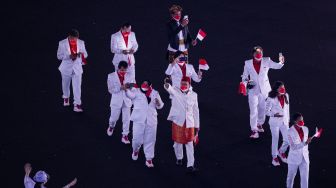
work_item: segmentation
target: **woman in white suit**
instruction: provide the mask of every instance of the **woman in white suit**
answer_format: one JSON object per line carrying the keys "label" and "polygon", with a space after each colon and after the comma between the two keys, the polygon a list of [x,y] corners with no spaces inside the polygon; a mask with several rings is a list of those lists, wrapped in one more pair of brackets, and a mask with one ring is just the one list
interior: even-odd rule
{"label": "woman in white suit", "polygon": [[128,62],[128,71],[131,76],[132,80],[132,82],[135,82],[135,61],[134,54],[138,49],[138,44],[136,38],[135,33],[131,31],[131,24],[129,23],[125,23],[118,32],[112,34],[111,39],[111,52],[115,54],[112,61],[114,66],[115,66],[115,70],[117,70],[119,62],[124,61]]}
{"label": "woman in white suit", "polygon": [[65,39],[59,42],[57,53],[57,57],[61,62],[59,69],[61,73],[62,79],[63,101],[63,106],[69,106],[70,104],[69,100],[70,94],[70,85],[72,81],[73,94],[74,96],[74,112],[82,112],[81,101],[81,88],[82,76],[83,72],[82,65],[86,65],[86,59],[88,55],[85,46],[84,41],[79,39],[79,32],[73,29],[69,32],[69,36]]}
{"label": "woman in white suit", "polygon": [[133,146],[132,159],[137,161],[139,152],[142,144],[146,159],[145,165],[150,168],[154,167],[153,160],[154,156],[154,152],[156,140],[157,126],[158,121],[157,118],[157,109],[162,109],[164,105],[158,92],[152,88],[152,85],[150,81],[144,81],[139,88],[133,87],[132,89],[128,89],[126,94],[132,101],[134,105],[130,120],[133,121],[133,131],[132,148]]}
{"label": "woman in white suit", "polygon": [[[275,167],[280,165],[278,157],[279,156],[281,160],[285,163],[287,163],[287,157],[285,153],[289,145],[288,140],[287,132],[289,127],[289,96],[286,92],[286,90],[283,82],[278,81],[273,84],[272,90],[269,94],[269,96],[266,101],[266,114],[270,117],[269,122],[272,138],[271,152],[272,156],[272,163]],[[279,136],[279,131],[282,134],[283,142],[280,148],[278,148]]]}
{"label": "woman in white suit", "polygon": [[301,188],[308,188],[309,170],[309,162],[310,164],[308,146],[312,139],[313,138],[308,136],[309,130],[304,124],[303,116],[299,113],[295,113],[292,118],[294,124],[288,131],[288,138],[290,146],[287,163],[288,163],[287,186],[287,188],[292,188],[293,186],[295,178],[298,168],[300,172],[301,184]]}
{"label": "woman in white suit", "polygon": [[258,132],[264,132],[263,126],[265,119],[265,110],[266,106],[265,102],[269,92],[271,91],[271,87],[269,82],[268,73],[269,69],[281,69],[284,64],[284,57],[279,55],[279,63],[274,62],[268,57],[263,57],[263,50],[259,45],[253,48],[252,55],[253,53],[253,59],[245,61],[244,70],[242,76],[242,82],[244,86],[248,88],[248,100],[250,111],[250,124],[252,133],[251,133],[250,137],[255,139],[260,137]]}

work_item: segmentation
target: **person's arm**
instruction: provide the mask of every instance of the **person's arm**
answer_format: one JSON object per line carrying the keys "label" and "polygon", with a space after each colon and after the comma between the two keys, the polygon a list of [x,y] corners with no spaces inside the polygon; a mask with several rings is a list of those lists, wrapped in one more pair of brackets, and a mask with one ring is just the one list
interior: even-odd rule
{"label": "person's arm", "polygon": [[191,68],[192,73],[191,78],[194,80],[192,81],[199,82],[202,80],[202,76],[201,75],[196,73],[194,68],[195,67],[191,66],[192,70]]}
{"label": "person's arm", "polygon": [[80,53],[83,53],[85,59],[86,58],[88,57],[88,54],[86,50],[85,43],[83,40],[82,45],[83,49],[82,50]]}
{"label": "person's arm", "polygon": [[173,96],[174,94],[175,96],[176,92],[174,89],[169,83],[165,83],[164,86],[164,87],[169,94]]}
{"label": "person's arm", "polygon": [[136,97],[136,89],[134,88],[130,89],[127,89],[126,92],[126,96],[132,100],[134,100]]}
{"label": "person's arm", "polygon": [[158,92],[157,93],[155,100],[156,108],[157,109],[162,109],[164,105],[164,104]]}
{"label": "person's arm", "polygon": [[309,143],[303,141],[298,144],[295,144],[293,140],[292,136],[289,132],[288,137],[288,139],[290,147],[292,150],[296,150],[301,149]]}
{"label": "person's arm", "polygon": [[118,45],[117,40],[115,35],[112,35],[111,38],[111,52],[117,54],[122,54],[122,50],[120,49],[118,49]]}
{"label": "person's arm", "polygon": [[131,42],[132,42],[132,49],[131,49],[133,52],[134,54],[138,49],[138,45],[135,34],[134,32],[133,35]]}
{"label": "person's arm", "polygon": [[113,81],[112,76],[108,76],[107,84],[108,86],[108,90],[110,94],[116,93],[120,91],[121,89],[121,87],[116,86]]}
{"label": "person's arm", "polygon": [[242,77],[242,81],[245,85],[245,88],[249,80],[249,75],[247,65],[247,63],[245,63],[243,73],[241,76]]}
{"label": "person's arm", "polygon": [[200,121],[199,114],[198,99],[197,94],[196,96],[196,101],[194,105],[193,104],[193,109],[194,123],[195,127],[197,130],[198,132],[200,128]]}
{"label": "person's arm", "polygon": [[285,64],[280,62],[278,63],[273,61],[268,57],[267,56],[266,60],[268,67],[272,69],[281,69],[284,65]]}
{"label": "person's arm", "polygon": [[265,111],[267,116],[272,117],[275,115],[271,112],[271,110],[273,106],[272,98],[268,97],[266,100],[266,106]]}
{"label": "person's arm", "polygon": [[179,26],[172,25],[175,23],[169,22],[167,25],[168,34],[168,38],[171,39],[171,38],[176,36],[183,28],[184,27],[180,24]]}
{"label": "person's arm", "polygon": [[69,188],[73,186],[77,183],[77,178],[76,178],[69,183],[62,188]]}
{"label": "person's arm", "polygon": [[59,42],[57,53],[57,56],[58,60],[62,60],[60,61],[65,60],[70,60],[70,55],[65,54],[63,48],[62,42]]}

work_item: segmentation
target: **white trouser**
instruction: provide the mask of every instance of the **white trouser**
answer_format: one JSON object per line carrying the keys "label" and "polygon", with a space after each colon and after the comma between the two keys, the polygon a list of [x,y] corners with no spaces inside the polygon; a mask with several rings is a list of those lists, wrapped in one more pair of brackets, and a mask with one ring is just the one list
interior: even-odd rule
{"label": "white trouser", "polygon": [[[129,66],[128,65],[127,72],[129,75],[130,73],[130,81],[134,83],[136,82],[135,77],[135,67],[134,63],[132,64]],[[118,64],[114,64],[115,69],[117,72],[118,68]]]}
{"label": "white trouser", "polygon": [[[289,128],[287,124],[286,126],[283,122],[282,118],[277,118],[277,119],[270,121],[269,121],[271,133],[272,135],[272,157],[274,158],[278,155],[278,151],[281,153],[285,153],[288,147],[289,146],[287,133]],[[278,150],[279,135],[279,131],[281,132],[282,136],[283,142],[280,148]]]}
{"label": "white trouser", "polygon": [[293,188],[294,180],[298,169],[299,167],[300,172],[301,184],[301,188],[308,188],[309,172],[309,163],[308,165],[304,159],[303,160],[300,165],[292,164],[288,164],[287,184],[287,188]]}
{"label": "white trouser", "polygon": [[183,158],[183,145],[185,145],[186,149],[187,157],[187,167],[195,166],[194,165],[194,160],[195,162],[194,156],[194,152],[193,141],[186,143],[188,144],[182,144],[174,142],[174,145],[173,145],[176,158],[178,159],[176,160],[182,160]]}
{"label": "white trouser", "polygon": [[130,116],[130,107],[127,107],[123,101],[122,107],[120,108],[111,107],[111,114],[109,120],[109,126],[114,128],[116,126],[116,122],[117,122],[120,116],[121,111],[122,113],[122,118],[123,128],[122,135],[127,135],[129,134]]}
{"label": "white trouser", "polygon": [[132,145],[133,151],[139,151],[142,145],[143,145],[144,155],[145,153],[146,160],[151,160],[155,157],[154,156],[155,145],[156,141],[157,125],[150,125],[146,123],[143,123],[133,122],[133,134]]}
{"label": "white trouser", "polygon": [[252,95],[248,95],[248,100],[250,111],[250,123],[251,129],[252,131],[256,131],[258,130],[257,125],[263,125],[265,121],[265,110],[266,104],[265,102],[266,98],[260,93],[258,94]]}
{"label": "white trouser", "polygon": [[69,98],[70,96],[70,86],[72,80],[72,84],[74,99],[74,104],[81,105],[81,90],[82,74],[77,74],[79,75],[72,73],[74,74],[70,75],[61,74],[62,78],[62,84],[63,98]]}

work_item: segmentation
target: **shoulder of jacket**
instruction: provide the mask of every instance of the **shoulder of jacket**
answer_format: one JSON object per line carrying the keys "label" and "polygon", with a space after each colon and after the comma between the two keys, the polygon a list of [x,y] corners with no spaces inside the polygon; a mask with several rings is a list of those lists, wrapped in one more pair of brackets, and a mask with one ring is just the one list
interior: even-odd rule
{"label": "shoulder of jacket", "polygon": [[252,63],[252,59],[247,59],[249,60],[245,60],[244,64],[246,65],[250,63]]}
{"label": "shoulder of jacket", "polygon": [[111,77],[116,73],[114,72],[111,73],[110,74],[109,72],[108,77]]}
{"label": "shoulder of jacket", "polygon": [[59,40],[59,44],[62,44],[67,42],[68,41],[67,37],[66,39],[64,39],[60,41]]}
{"label": "shoulder of jacket", "polygon": [[263,57],[263,61],[270,61],[271,60],[270,57]]}

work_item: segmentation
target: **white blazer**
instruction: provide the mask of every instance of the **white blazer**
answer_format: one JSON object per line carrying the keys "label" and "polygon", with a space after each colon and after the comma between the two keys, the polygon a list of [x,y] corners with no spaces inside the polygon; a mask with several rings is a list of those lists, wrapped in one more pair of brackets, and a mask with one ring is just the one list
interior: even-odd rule
{"label": "white blazer", "polygon": [[[109,93],[112,94],[111,100],[110,103],[110,107],[119,108],[121,108],[124,102],[127,107],[131,107],[132,105],[132,101],[126,96],[126,92],[123,90],[121,90],[121,85],[117,72],[113,72],[108,75],[107,84]],[[131,78],[128,75],[128,73],[125,74],[124,84],[129,83],[130,83]]]}
{"label": "white blazer", "polygon": [[186,127],[189,128],[199,128],[200,126],[199,110],[197,93],[196,93],[190,89],[188,93],[184,93],[178,88],[170,86],[166,89],[170,95],[172,99],[172,104],[169,115],[167,119],[174,122],[176,124],[180,126],[183,126],[184,122],[186,122]]}
{"label": "white blazer", "polygon": [[[57,58],[62,61],[61,62],[59,69],[62,74],[68,75],[72,75],[72,73],[75,73],[76,75],[81,74],[83,73],[82,64],[82,58],[78,57],[77,59],[73,61],[70,57],[71,53],[68,38],[65,39],[59,42],[57,53]],[[77,39],[77,53],[83,53],[85,58],[87,58],[88,55],[85,46],[84,41]]]}
{"label": "white blazer", "polygon": [[133,49],[135,53],[138,49],[138,45],[135,34],[134,32],[131,32],[128,37],[128,41],[127,48],[121,32],[122,31],[119,31],[111,35],[111,52],[115,54],[113,59],[112,62],[115,66],[117,66],[121,60],[128,62],[130,61],[131,65],[134,65],[135,63],[135,59],[133,54],[123,54],[122,51],[125,50],[129,50]]}
{"label": "white blazer", "polygon": [[[170,75],[172,79],[172,86],[175,87],[180,88],[181,78],[182,80],[183,75],[182,71],[178,64],[176,62],[174,66],[171,65],[173,64],[169,64],[167,69],[166,70],[165,74],[168,75]],[[201,80],[198,75],[195,71],[194,66],[190,64],[186,64],[186,75],[187,77],[191,77],[193,81],[198,82],[202,81]]]}
{"label": "white blazer", "polygon": [[[132,88],[131,90],[127,90],[126,95],[128,97],[132,100],[134,106],[133,109],[130,119],[131,121],[141,123],[145,123],[145,122],[149,125],[157,125],[158,122],[157,117],[157,109],[162,109],[164,105],[163,101],[162,101],[158,91],[157,91],[153,89],[150,95],[151,101],[148,105],[148,103],[147,98],[145,94],[141,92],[139,88]],[[156,105],[155,99],[159,100],[160,106]]]}
{"label": "white blazer", "polygon": [[293,164],[297,165],[301,164],[302,160],[305,160],[308,165],[309,163],[309,155],[308,146],[305,142],[307,141],[309,132],[308,128],[305,126],[302,127],[304,135],[304,138],[302,142],[297,131],[293,125],[289,130],[288,133],[288,138],[290,146],[290,148],[287,161],[288,164]]}
{"label": "white blazer", "polygon": [[242,82],[244,82],[246,86],[248,80],[253,80],[256,84],[257,85],[253,88],[248,90],[248,95],[256,95],[260,93],[266,98],[267,98],[268,94],[271,90],[271,87],[269,82],[268,73],[269,69],[280,69],[282,68],[284,64],[282,63],[278,63],[274,62],[269,58],[271,57],[263,57],[261,61],[261,64],[259,74],[255,71],[253,64],[253,60],[252,59],[245,61],[244,69],[242,77]]}
{"label": "white blazer", "polygon": [[[270,117],[269,122],[282,121],[285,125],[289,125],[290,118],[289,105],[289,96],[286,92],[285,96],[286,95],[288,101],[288,105],[285,101],[283,109],[282,107],[279,100],[278,101],[278,97],[272,98],[268,97],[266,100],[266,115]],[[279,115],[283,115],[283,117],[274,117],[274,116],[277,112]]]}

